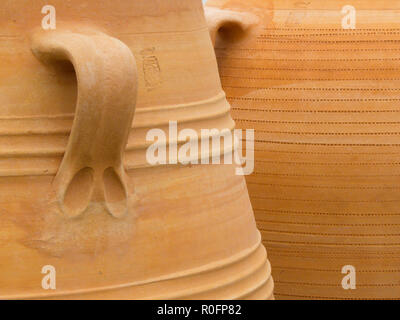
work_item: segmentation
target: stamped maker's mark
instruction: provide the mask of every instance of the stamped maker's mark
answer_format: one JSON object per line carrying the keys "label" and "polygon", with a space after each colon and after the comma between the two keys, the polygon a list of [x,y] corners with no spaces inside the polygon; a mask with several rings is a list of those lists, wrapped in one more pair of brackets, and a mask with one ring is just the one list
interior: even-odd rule
{"label": "stamped maker's mark", "polygon": [[161,85],[162,81],[160,64],[158,59],[155,53],[155,47],[151,48],[145,49],[141,51],[143,63],[143,69],[145,84],[147,88],[152,89],[157,87]]}

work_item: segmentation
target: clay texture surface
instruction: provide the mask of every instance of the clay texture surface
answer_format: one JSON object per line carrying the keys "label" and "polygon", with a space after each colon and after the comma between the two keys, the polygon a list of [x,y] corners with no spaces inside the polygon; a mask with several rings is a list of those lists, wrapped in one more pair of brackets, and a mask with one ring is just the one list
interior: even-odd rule
{"label": "clay texture surface", "polygon": [[[149,165],[145,153],[151,143],[145,140],[149,129],[159,128],[168,132],[169,121],[177,121],[179,129],[234,128],[229,106],[221,87],[214,51],[211,43],[201,0],[136,1],[75,1],[55,0],[51,2],[57,11],[57,30],[41,30],[42,8],[46,3],[38,0],[31,1],[13,0],[0,3],[0,299],[264,299],[273,298],[273,285],[270,266],[256,226],[244,178],[235,174],[236,165]],[[41,269],[48,264],[57,270],[57,290],[43,290]]]}
{"label": "clay texture surface", "polygon": [[[233,116],[239,128],[255,128],[255,172],[247,179],[252,205],[272,264],[277,299],[400,299],[399,277],[400,249],[399,181],[400,165],[399,48],[400,34],[398,1],[329,1],[209,0],[208,18],[219,64],[223,87],[233,108]],[[345,290],[342,286],[342,268],[347,265],[354,266],[356,271],[356,290]],[[350,3],[356,10],[356,29],[344,29],[342,8]]]}

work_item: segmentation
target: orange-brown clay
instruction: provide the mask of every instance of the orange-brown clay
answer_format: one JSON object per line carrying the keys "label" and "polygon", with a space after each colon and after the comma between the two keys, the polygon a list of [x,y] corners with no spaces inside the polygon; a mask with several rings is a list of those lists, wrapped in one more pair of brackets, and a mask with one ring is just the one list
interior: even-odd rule
{"label": "orange-brown clay", "polygon": [[[276,285],[275,296],[282,299],[400,299],[400,214],[399,159],[400,141],[399,50],[400,34],[398,1],[350,1],[334,0],[308,1],[286,0],[209,0],[208,20],[215,43],[223,87],[233,108],[233,116],[239,128],[255,128],[255,171],[247,180],[252,203],[272,265]],[[355,29],[344,29],[350,22],[343,21],[342,7],[352,5],[356,11]],[[355,290],[343,288],[342,282],[349,270],[347,266],[355,267]]]}
{"label": "orange-brown clay", "polygon": [[[152,127],[167,130],[169,121],[177,121],[179,129],[234,128],[229,105],[222,91],[215,58],[200,0],[71,1],[57,0],[51,1],[57,12],[57,26],[55,30],[41,30],[43,1],[12,0],[0,3],[0,295],[0,299],[176,299],[265,299],[274,297],[270,266],[254,218],[244,178],[235,174],[236,165],[150,165],[145,157],[149,143],[145,136]],[[42,289],[42,268],[51,265],[56,269],[56,290]]]}

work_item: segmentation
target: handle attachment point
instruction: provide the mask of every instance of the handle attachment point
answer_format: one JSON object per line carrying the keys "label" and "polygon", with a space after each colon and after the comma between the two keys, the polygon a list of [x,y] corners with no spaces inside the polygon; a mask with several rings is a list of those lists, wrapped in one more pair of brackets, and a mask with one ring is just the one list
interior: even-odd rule
{"label": "handle attachment point", "polygon": [[65,154],[54,182],[61,209],[69,217],[78,217],[88,208],[94,194],[102,193],[102,198],[109,213],[115,217],[121,217],[128,212],[128,196],[126,176],[123,166],[123,156],[132,124],[135,109],[137,94],[137,69],[135,60],[130,49],[120,41],[105,34],[98,32],[87,34],[59,30],[35,33],[32,39],[32,50],[35,56],[45,64],[57,60],[67,60],[71,62],[76,72],[78,85],[78,97],[75,118]]}
{"label": "handle attachment point", "polygon": [[256,15],[249,13],[245,13],[227,10],[224,10],[212,7],[205,7],[205,14],[210,33],[211,39],[214,46],[215,46],[217,39],[218,33],[227,41],[231,43],[241,39],[245,37],[251,28],[259,23],[259,19]]}

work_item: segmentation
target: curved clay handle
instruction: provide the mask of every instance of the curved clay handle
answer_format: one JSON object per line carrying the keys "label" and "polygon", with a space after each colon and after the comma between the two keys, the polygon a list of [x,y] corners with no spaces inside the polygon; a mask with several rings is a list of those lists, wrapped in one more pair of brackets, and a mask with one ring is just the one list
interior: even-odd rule
{"label": "curved clay handle", "polygon": [[75,117],[66,152],[54,182],[58,198],[62,210],[68,217],[76,217],[82,214],[88,207],[93,198],[104,203],[109,213],[116,217],[121,217],[127,213],[128,207],[128,195],[126,179],[126,174],[123,167],[123,156],[132,123],[135,110],[137,91],[137,73],[135,60],[131,51],[127,46],[118,40],[102,33],[85,34],[63,31],[49,31],[35,34],[33,38],[32,50],[36,57],[42,61],[49,62],[56,60],[69,60],[74,66],[76,72],[78,85],[78,98]]}
{"label": "curved clay handle", "polygon": [[211,7],[205,7],[205,15],[209,29],[212,42],[215,47],[215,44],[218,32],[221,28],[226,27],[235,26],[240,28],[240,30],[244,33],[248,32],[251,27],[258,24],[259,21],[258,17],[250,13],[245,13],[219,9]]}

